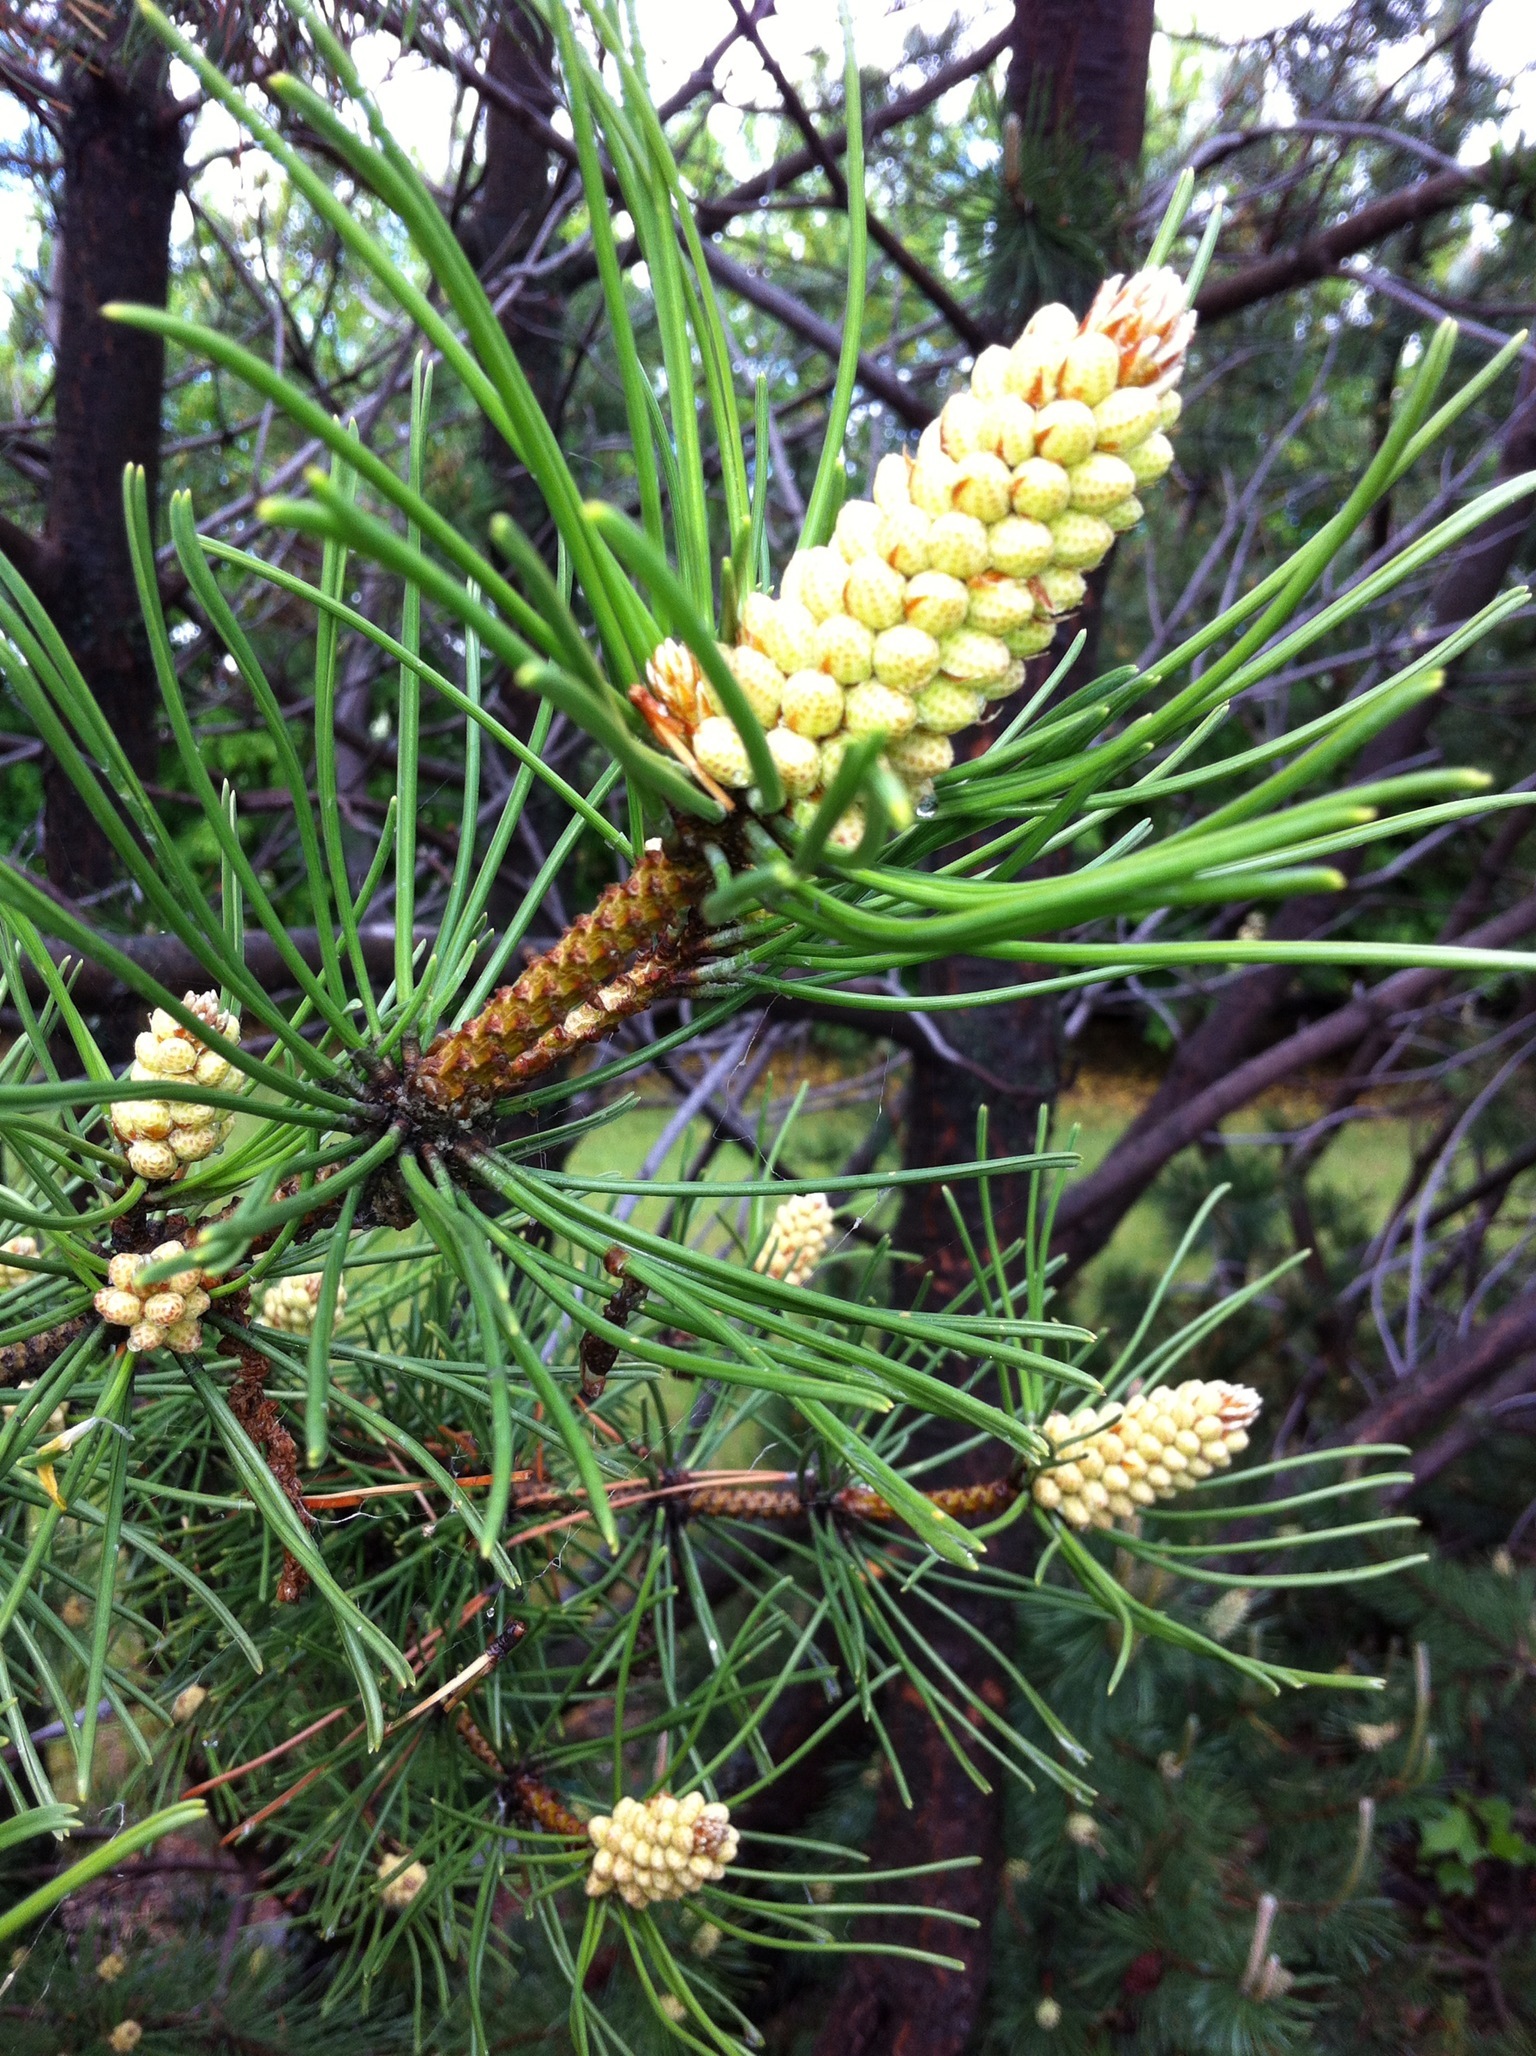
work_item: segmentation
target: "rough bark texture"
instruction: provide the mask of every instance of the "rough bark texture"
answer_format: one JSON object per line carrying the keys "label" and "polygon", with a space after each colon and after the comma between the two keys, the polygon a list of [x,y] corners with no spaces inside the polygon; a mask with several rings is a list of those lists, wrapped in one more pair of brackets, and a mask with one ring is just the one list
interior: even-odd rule
{"label": "rough bark texture", "polygon": [[[1060,1071],[1059,1016],[1054,1005],[1025,1002],[929,1016],[941,1046],[920,1041],[915,1045],[905,1108],[907,1167],[939,1166],[975,1157],[979,1111],[986,1107],[988,1154],[1018,1155],[1035,1149],[1039,1109],[1054,1102]],[[933,1298],[946,1303],[971,1280],[971,1269],[939,1185],[907,1186],[897,1237],[898,1246],[914,1253],[933,1276]],[[923,985],[933,993],[979,992],[1005,982],[995,962],[956,956],[935,966]],[[996,1231],[1004,1247],[1023,1232],[1028,1180],[1016,1176],[993,1181],[991,1193]],[[984,1246],[979,1190],[974,1180],[956,1182],[952,1193],[978,1246]]]}
{"label": "rough bark texture", "polygon": [[1139,161],[1143,143],[1150,46],[1154,23],[1153,0],[1018,0],[1007,97],[1018,113],[1042,106],[1050,125],[1072,136],[1083,149],[1113,159],[1128,171]]}
{"label": "rough bark texture", "polygon": [[[473,206],[460,229],[460,241],[500,309],[502,324],[545,414],[555,415],[565,375],[564,301],[550,284],[516,283],[507,298],[508,274],[528,255],[549,208],[552,155],[544,138],[557,104],[551,69],[552,46],[548,32],[509,0],[494,29],[485,71],[506,93],[487,102],[484,170]],[[544,508],[527,475],[493,431],[488,431],[487,455],[510,493],[514,518],[533,533],[543,525]]]}
{"label": "rough bark texture", "polygon": [[[75,63],[66,72],[69,106],[63,132],[62,277],[55,387],[55,423],[46,524],[38,562],[42,592],[88,682],[137,769],[152,770],[158,697],[136,597],[122,511],[122,474],[129,462],[146,468],[151,507],[156,498],[164,353],[160,339],[104,321],[98,309],[113,299],[164,305],[168,289],[170,220],[182,169],[182,142],[157,50],[126,63]],[[72,894],[99,890],[116,876],[111,852],[67,780],[51,766],[46,775],[45,847],[49,877]]]}
{"label": "rough bark texture", "polygon": [[[980,1857],[974,1867],[910,1881],[903,1889],[911,1903],[967,1914],[982,1924],[972,1931],[935,1918],[879,1923],[883,1938],[959,1958],[963,1969],[940,1969],[901,1959],[856,1959],[857,1968],[842,1982],[816,2047],[819,2056],[956,2056],[968,2046],[980,2018],[990,1961],[990,1933],[1003,1848],[998,1794],[981,1791],[962,1774],[913,1687],[904,1684],[887,1703],[886,1717],[912,1793],[913,1813],[906,1810],[888,1773],[883,1781],[870,1851],[872,1864],[883,1865],[904,1848],[908,1862]],[[1007,1702],[1005,1686],[968,1640],[952,1630],[934,1639],[935,1653],[945,1662],[961,1665],[968,1682],[999,1707]],[[981,1625],[993,1632],[1000,1623],[988,1617]]]}

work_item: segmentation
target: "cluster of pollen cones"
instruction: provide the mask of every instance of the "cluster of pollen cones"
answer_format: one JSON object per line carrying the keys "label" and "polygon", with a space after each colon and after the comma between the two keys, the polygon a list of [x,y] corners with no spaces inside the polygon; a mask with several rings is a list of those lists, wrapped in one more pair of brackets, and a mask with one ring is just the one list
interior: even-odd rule
{"label": "cluster of pollen cones", "polygon": [[[234,1117],[214,1106],[183,1098],[138,1098],[117,1102],[110,1107],[110,1125],[133,1173],[150,1183],[179,1181],[189,1166],[215,1153],[227,1136]],[[234,1065],[163,1009],[151,1012],[148,1029],[136,1038],[134,1061],[127,1075],[132,1082],[185,1086],[201,1085],[211,1090],[238,1089],[239,1078]],[[183,996],[186,1008],[212,1031],[233,1043],[240,1041],[237,1016],[220,1009],[217,992],[188,993]]]}
{"label": "cluster of pollen cones", "polygon": [[[1141,494],[1170,468],[1179,379],[1194,324],[1180,279],[1165,269],[1107,280],[1082,320],[1060,304],[1039,309],[1011,348],[988,347],[911,454],[891,453],[877,466],[872,498],[843,504],[831,543],[795,554],[776,596],[749,592],[739,608],[737,641],[721,652],[765,736],[796,823],[807,822],[853,741],[879,734],[886,761],[920,804],[955,755],[952,739],[1021,686],[1025,660],[1048,649],[1058,624],[1083,601],[1086,574],[1142,516]],[[481,1113],[677,988],[678,968],[696,942],[711,874],[697,854],[650,844],[633,872],[472,1019],[440,1035],[412,1065],[413,1087],[430,1106],[459,1116]],[[690,650],[671,640],[658,646],[632,696],[659,738],[727,805],[752,785],[747,750]],[[851,850],[865,832],[858,801],[835,824],[833,844]]]}
{"label": "cluster of pollen cones", "polygon": [[599,1816],[588,1823],[588,1834],[595,1850],[585,1887],[589,1896],[602,1897],[615,1892],[634,1909],[698,1892],[706,1882],[719,1880],[737,1852],[738,1834],[730,1825],[727,1806],[708,1802],[696,1791],[680,1798],[662,1792],[643,1802],[626,1796],[618,1801],[612,1816]]}
{"label": "cluster of pollen cones", "polygon": [[[1143,515],[1141,494],[1166,474],[1174,454],[1167,434],[1179,417],[1178,383],[1194,324],[1182,283],[1172,271],[1156,269],[1106,281],[1082,321],[1060,304],[1040,308],[1013,346],[983,349],[968,381],[920,438],[915,455],[890,454],[876,468],[872,497],[844,503],[830,544],[797,552],[786,567],[778,596],[749,593],[740,607],[737,642],[721,651],[765,735],[796,820],[807,820],[853,741],[879,733],[888,763],[919,801],[954,758],[953,741],[1022,684],[1025,660],[1049,648],[1058,623],[1082,604],[1087,574]],[[720,796],[751,787],[746,747],[690,650],[670,641],[659,646],[634,697],[660,738]],[[865,825],[855,805],[833,833],[839,847],[856,847]]]}
{"label": "cluster of pollen cones", "polygon": [[1034,1476],[1031,1491],[1036,1503],[1079,1529],[1134,1522],[1144,1510],[1189,1489],[1228,1464],[1249,1444],[1247,1430],[1261,1409],[1261,1397],[1254,1389],[1221,1381],[1189,1380],[1177,1386],[1135,1394],[1124,1403],[1083,1408],[1071,1415],[1051,1415],[1042,1425],[1056,1460]]}

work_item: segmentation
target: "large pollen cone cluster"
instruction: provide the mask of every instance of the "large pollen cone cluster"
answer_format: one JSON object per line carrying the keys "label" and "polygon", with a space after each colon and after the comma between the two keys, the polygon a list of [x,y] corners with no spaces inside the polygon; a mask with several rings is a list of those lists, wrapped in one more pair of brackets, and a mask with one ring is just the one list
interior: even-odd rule
{"label": "large pollen cone cluster", "polygon": [[[1180,403],[1176,389],[1195,322],[1176,274],[1159,268],[1106,281],[1082,321],[1060,304],[1039,309],[1014,345],[982,350],[966,390],[953,394],[912,455],[888,454],[876,469],[872,499],[844,503],[830,544],[796,553],[786,568],[778,597],[750,593],[741,605],[738,642],[722,653],[761,724],[796,818],[806,820],[852,742],[877,732],[887,737],[886,759],[919,801],[955,757],[952,739],[1021,686],[1025,660],[1049,648],[1058,623],[1082,604],[1086,575],[1142,516],[1141,494],[1169,470]],[[647,669],[648,693],[638,694],[655,726],[718,788],[744,790],[752,780],[742,739],[686,649],[664,643]],[[856,807],[838,824],[834,844],[855,847],[864,825]]]}
{"label": "large pollen cone cluster", "polygon": [[[184,1100],[147,1098],[120,1102],[110,1108],[112,1132],[124,1149],[131,1172],[147,1181],[163,1183],[181,1179],[188,1165],[206,1158],[221,1146],[234,1118],[213,1106]],[[129,1080],[201,1085],[213,1090],[226,1089],[237,1075],[231,1063],[160,1008],[151,1012],[149,1030],[137,1036]],[[187,993],[183,1004],[203,1023],[230,1042],[239,1042],[238,1017],[219,1008],[216,992]]]}
{"label": "large pollen cone cluster", "polygon": [[681,1798],[661,1793],[644,1802],[626,1796],[618,1801],[612,1816],[597,1816],[587,1826],[595,1851],[585,1888],[590,1898],[616,1893],[633,1909],[698,1892],[707,1881],[718,1881],[737,1853],[738,1833],[730,1824],[726,1805],[707,1802],[698,1791]]}
{"label": "large pollen cone cluster", "polygon": [[1080,1529],[1133,1521],[1143,1510],[1183,1492],[1225,1466],[1248,1445],[1247,1430],[1263,1404],[1259,1394],[1246,1386],[1190,1380],[1176,1387],[1135,1394],[1127,1402],[1048,1416],[1042,1428],[1059,1460],[1036,1474],[1031,1487],[1035,1502]]}

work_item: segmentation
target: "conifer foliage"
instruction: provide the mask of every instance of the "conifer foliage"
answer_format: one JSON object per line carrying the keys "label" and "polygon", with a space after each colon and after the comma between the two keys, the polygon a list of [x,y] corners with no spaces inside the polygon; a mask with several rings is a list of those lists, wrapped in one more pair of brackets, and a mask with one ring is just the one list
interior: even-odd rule
{"label": "conifer foliage", "polygon": [[[325,22],[293,0],[326,90],[281,72],[244,96],[147,0],[143,20],[279,164],[367,281],[413,317],[423,344],[399,470],[228,334],[142,306],[109,311],[242,380],[328,453],[264,522],[318,542],[318,576],[202,534],[185,495],[169,508],[170,547],[193,609],[263,725],[304,846],[318,947],[300,949],[200,753],[166,616],[143,473],[127,475],[123,505],[168,728],[217,857],[217,879],[190,861],[25,580],[0,562],[0,669],[136,890],[146,921],[190,951],[206,982],[177,994],[14,866],[0,868],[0,976],[24,1030],[0,1061],[8,1149],[0,1381],[14,1389],[0,1436],[0,1852],[24,1886],[0,1920],[7,1940],[114,1866],[208,1814],[329,1946],[331,2009],[404,1993],[414,2034],[484,2051],[511,1983],[565,2009],[577,2049],[751,2047],[749,1966],[769,1954],[879,1947],[911,1872],[871,1870],[855,1844],[753,1828],[753,1803],[843,1723],[861,1723],[901,1792],[880,1693],[899,1679],[974,1774],[1062,1810],[1071,1868],[1098,1836],[1087,1731],[1144,1639],[1257,1695],[1373,1686],[1235,1641],[1164,1588],[1309,1590],[1397,1569],[1406,1519],[1372,1512],[1372,1466],[1242,1461],[1254,1395],[1177,1376],[1182,1361],[1266,1279],[1151,1340],[1169,1279],[1113,1349],[1052,1313],[1048,1244],[1069,1153],[988,1159],[985,1134],[948,1180],[1029,1182],[1031,1231],[1018,1247],[965,1237],[973,1281],[949,1304],[901,1303],[884,1243],[853,1260],[836,1246],[838,1217],[907,1173],[647,1183],[666,1216],[645,1226],[634,1179],[550,1168],[580,1056],[586,1094],[785,989],[830,1002],[955,950],[1048,969],[1011,989],[1211,958],[1500,969],[1534,960],[1406,942],[1096,941],[1096,919],[1328,889],[1334,853],[1506,804],[1476,771],[1434,770],[1350,786],[1349,758],[1523,595],[1513,594],[1307,730],[1204,762],[1230,702],[1518,496],[1502,486],[1304,613],[1359,524],[1506,366],[1447,396],[1448,327],[1405,375],[1401,407],[1355,491],[1289,561],[1146,671],[1077,679],[1078,640],[1026,678],[1166,463],[1191,293],[1212,247],[1178,253],[1187,182],[1139,273],[982,358],[913,457],[887,458],[868,501],[847,498],[844,453],[864,281],[856,68],[849,56],[850,322],[800,549],[775,580],[765,552],[766,434],[748,427],[697,226],[618,9],[545,7],[578,153],[594,254],[620,350],[639,517],[585,500],[467,258]],[[554,568],[504,514],[482,549],[423,490],[436,387],[451,383],[527,468],[559,534]],[[366,637],[396,665],[397,797],[361,883],[349,872],[334,779],[341,632]],[[422,717],[433,707],[465,722],[465,829],[437,916],[417,921]],[[312,636],[312,717],[289,716],[225,587],[227,569],[280,590]],[[146,1026],[126,1074],[100,1049],[72,996],[68,955],[89,953],[143,998]],[[583,839],[603,851],[614,882],[531,964],[517,956],[550,882]],[[562,823],[539,884],[493,931],[492,888],[536,783]],[[635,349],[612,204],[632,220],[656,307],[659,366]],[[1017,1697],[999,1709],[932,1650],[956,1624],[1005,1662]],[[591,738],[594,778],[582,791],[540,756],[557,713]],[[519,766],[501,812],[477,835],[482,737]],[[110,1731],[132,1824],[92,1839]],[[480,681],[494,663],[529,697],[526,736],[488,710]],[[461,679],[423,657],[424,608],[462,639]],[[1028,1625],[1017,1664],[976,1623],[1002,1600]],[[1072,1693],[1074,1636],[1115,1651],[1092,1694]],[[1018,701],[987,747],[958,762],[948,737]],[[246,957],[260,934],[300,997],[277,1001]],[[358,564],[396,595],[389,625],[353,604]],[[63,1800],[33,1736],[57,1718],[70,1759]],[[399,235],[377,235],[346,202],[338,177],[377,196]],[[1154,802],[1188,789],[1212,801],[1177,829],[1157,829]],[[386,976],[362,940],[375,908],[394,927]],[[981,1448],[990,1474],[946,1484],[945,1457]],[[654,1039],[618,1048],[614,1029],[646,1014]]]}

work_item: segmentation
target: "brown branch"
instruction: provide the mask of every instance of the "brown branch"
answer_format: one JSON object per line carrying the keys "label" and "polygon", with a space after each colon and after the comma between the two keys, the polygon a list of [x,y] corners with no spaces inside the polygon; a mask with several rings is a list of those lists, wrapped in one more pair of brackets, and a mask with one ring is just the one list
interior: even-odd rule
{"label": "brown branch", "polygon": [[0,513],[0,551],[45,604],[51,601],[58,569],[58,558],[43,538],[34,535]]}
{"label": "brown branch", "polygon": [[473,1019],[440,1034],[411,1069],[414,1086],[436,1106],[461,1108],[503,1097],[585,1043],[598,1039],[616,1022],[662,999],[702,937],[696,910],[711,882],[707,866],[684,847],[674,855],[663,848],[646,852],[626,879],[605,889],[592,911],[577,918],[552,949],[533,961],[514,984],[501,988]]}
{"label": "brown branch", "polygon": [[11,1387],[38,1376],[54,1362],[86,1329],[91,1316],[82,1315],[54,1325],[37,1334],[0,1347],[0,1387]]}
{"label": "brown branch", "polygon": [[[242,1368],[227,1392],[230,1409],[264,1460],[275,1481],[307,1528],[315,1522],[306,1504],[298,1476],[298,1449],[276,1403],[266,1394],[265,1384],[270,1365],[266,1355],[242,1334],[231,1330],[228,1337]],[[309,1583],[309,1574],[286,1547],[275,1597],[279,1603],[294,1603],[302,1597]],[[246,1315],[247,1294],[241,1293],[241,1314]]]}
{"label": "brown branch", "polygon": [[[793,295],[738,263],[714,242],[704,245],[709,270],[722,285],[762,310],[813,347],[835,361],[842,347],[842,332]],[[932,418],[935,409],[895,373],[861,352],[858,371],[859,381],[867,394],[884,402],[908,427],[924,428]]]}
{"label": "brown branch", "polygon": [[1482,1323],[1468,1335],[1454,1337],[1442,1350],[1412,1371],[1351,1422],[1341,1440],[1353,1444],[1412,1441],[1430,1425],[1494,1379],[1503,1377],[1518,1361],[1536,1350],[1536,1284],[1531,1284],[1490,1320]]}
{"label": "brown branch", "polygon": [[[863,125],[864,145],[926,109],[951,89],[982,72],[1009,48],[1013,34],[1012,23],[974,51],[939,69],[920,86],[869,114]],[[695,211],[702,231],[715,231],[742,213],[748,212],[818,167],[818,156],[807,147],[786,155],[722,196],[696,203]],[[848,145],[846,128],[831,129],[823,140],[827,151],[838,158],[844,154]]]}
{"label": "brown branch", "polygon": [[[659,1483],[644,1475],[613,1481],[606,1492],[615,1515],[664,1503],[681,1519],[708,1518],[773,1523],[794,1522],[819,1513],[891,1526],[905,1519],[887,1500],[865,1487],[853,1484],[825,1494],[806,1493],[784,1472],[707,1471],[664,1473]],[[1017,1470],[967,1484],[931,1489],[921,1494],[930,1505],[957,1521],[993,1520],[1009,1509],[1025,1488],[1025,1473]],[[569,1526],[589,1517],[586,1488],[543,1482],[515,1473],[509,1502],[515,1515],[559,1514]],[[310,1521],[315,1509],[332,1509],[438,1489],[429,1479],[410,1479],[344,1492],[297,1496],[295,1506]],[[487,1474],[457,1478],[457,1490],[487,1489],[494,1480]]]}
{"label": "brown branch", "polygon": [[[808,1500],[793,1488],[775,1490],[729,1485],[703,1485],[677,1503],[677,1510],[686,1516],[778,1521],[799,1519],[818,1507],[845,1518],[860,1519],[883,1525],[900,1522],[903,1518],[884,1498],[863,1486],[847,1486],[822,1501]],[[922,1495],[935,1509],[956,1520],[991,1520],[1011,1508],[1023,1489],[1023,1476],[1011,1474],[964,1485],[932,1489]]]}
{"label": "brown branch", "polygon": [[1375,246],[1401,230],[1429,220],[1477,197],[1497,207],[1511,205],[1536,169],[1536,153],[1527,152],[1467,169],[1441,172],[1371,202],[1299,244],[1207,282],[1194,302],[1202,323],[1218,320],[1297,287],[1332,275],[1344,258]]}
{"label": "brown branch", "polygon": [[1506,1370],[1472,1402],[1467,1403],[1458,1420],[1411,1460],[1412,1484],[1394,1489],[1390,1496],[1400,1500],[1423,1488],[1500,1428],[1500,1412],[1510,1401],[1517,1401],[1536,1390],[1536,1353],[1526,1352],[1517,1354]]}
{"label": "brown branch", "polygon": [[1503,1190],[1525,1171],[1536,1165],[1536,1139],[1522,1146],[1463,1190],[1456,1193],[1436,1207],[1429,1216],[1425,1227],[1432,1230],[1462,1211]]}
{"label": "brown branch", "polygon": [[[974,350],[980,350],[992,339],[984,325],[956,300],[941,280],[865,204],[868,235]],[[834,153],[819,134],[805,104],[764,41],[754,18],[749,16],[741,0],[731,0],[742,32],[752,44],[780,95],[785,110],[824,172],[838,206],[847,210],[849,186]]]}
{"label": "brown branch", "polygon": [[[1431,967],[1400,971],[1338,1009],[1226,1072],[1141,1132],[1120,1142],[1101,1166],[1067,1190],[1058,1213],[1053,1251],[1066,1257],[1069,1270],[1078,1268],[1106,1239],[1105,1221],[1112,1226],[1168,1161],[1234,1111],[1303,1070],[1325,1063],[1352,1049],[1396,1013],[1426,1003],[1451,973]],[[1536,897],[1530,897],[1461,938],[1467,947],[1502,948],[1536,929]]]}

